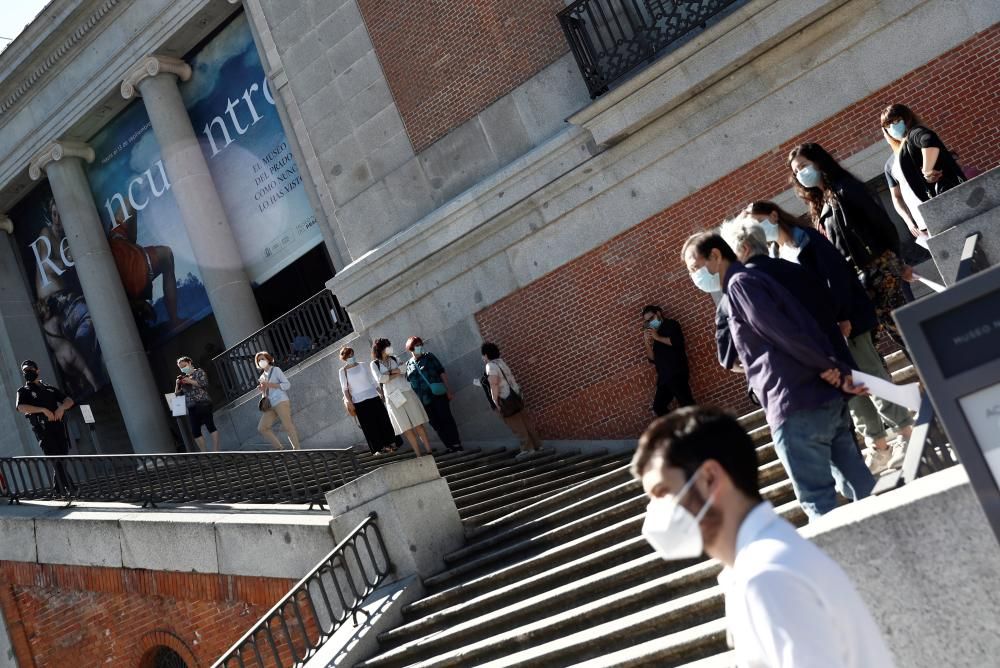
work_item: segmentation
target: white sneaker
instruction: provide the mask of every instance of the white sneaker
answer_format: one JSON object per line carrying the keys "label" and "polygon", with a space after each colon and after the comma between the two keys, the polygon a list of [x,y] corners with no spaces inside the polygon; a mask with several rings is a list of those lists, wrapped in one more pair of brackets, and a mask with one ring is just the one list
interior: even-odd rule
{"label": "white sneaker", "polygon": [[886,448],[881,450],[875,449],[872,445],[868,449],[868,455],[866,456],[865,463],[873,475],[877,475],[888,468],[888,464],[892,456],[893,452],[891,448]]}
{"label": "white sneaker", "polygon": [[891,455],[886,464],[886,469],[897,469],[901,467],[905,458],[907,444],[904,440],[900,439],[891,445]]}

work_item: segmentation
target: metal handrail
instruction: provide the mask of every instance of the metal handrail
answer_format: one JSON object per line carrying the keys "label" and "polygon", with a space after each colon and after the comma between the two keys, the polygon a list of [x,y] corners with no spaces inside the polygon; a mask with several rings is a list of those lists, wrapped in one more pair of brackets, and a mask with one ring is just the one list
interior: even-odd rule
{"label": "metal handrail", "polygon": [[326,493],[360,476],[363,472],[358,460],[351,448],[338,449],[133,455],[28,456],[0,458],[0,476],[5,482],[0,488],[0,496],[8,496],[11,503],[27,500],[49,500],[141,503],[145,506],[160,503],[286,503],[324,505]]}
{"label": "metal handrail", "polygon": [[[376,523],[377,515],[373,511],[221,657],[213,664],[212,668],[283,668],[287,666],[301,666],[350,618],[358,627],[358,614],[369,615],[363,608],[364,601],[375,591],[393,570],[382,535]],[[373,534],[380,554],[374,552],[369,534]]]}
{"label": "metal handrail", "polygon": [[260,372],[255,365],[254,357],[257,352],[267,351],[275,358],[275,365],[283,369],[291,368],[340,340],[354,331],[347,312],[328,289],[324,289],[228,349],[213,359],[216,373],[228,400],[233,400],[255,389],[258,385]]}
{"label": "metal handrail", "polygon": [[575,0],[557,14],[565,36],[593,99],[607,91],[611,83],[648,62],[677,47],[686,39],[707,27],[707,22],[716,20],[723,12],[747,0]]}

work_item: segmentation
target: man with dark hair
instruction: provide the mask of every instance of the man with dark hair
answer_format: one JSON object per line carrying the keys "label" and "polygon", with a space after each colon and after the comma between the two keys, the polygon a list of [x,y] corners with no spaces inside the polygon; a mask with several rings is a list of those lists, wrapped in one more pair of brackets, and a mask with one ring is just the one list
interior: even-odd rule
{"label": "man with dark hair", "polygon": [[682,331],[678,322],[664,317],[660,306],[648,305],[642,310],[643,328],[643,342],[648,361],[656,366],[657,384],[652,407],[654,414],[660,417],[668,412],[671,401],[676,398],[681,407],[695,404],[689,385],[689,370]]}
{"label": "man with dark hair", "polygon": [[811,521],[837,507],[837,489],[855,501],[870,495],[875,481],[862,458],[852,435],[845,396],[865,393],[865,387],[854,385],[850,367],[837,357],[829,339],[821,331],[815,319],[797,299],[771,277],[758,270],[749,270],[736,260],[734,252],[718,234],[704,233],[691,237],[684,245],[683,259],[694,281],[703,291],[717,284],[729,299],[731,336],[749,383],[764,408],[777,453],[792,482],[796,496]]}
{"label": "man with dark hair", "polygon": [[724,591],[727,622],[738,665],[759,668],[892,668],[894,660],[869,610],[841,567],[776,514],[771,504],[761,499],[757,485],[757,462],[754,444],[735,418],[714,407],[683,408],[653,422],[641,437],[631,467],[650,499],[642,534],[664,559],[695,559],[703,552],[725,564],[718,580]]}
{"label": "man with dark hair", "polygon": [[[22,374],[26,383],[17,390],[16,410],[28,419],[41,449],[46,456],[64,456],[68,454],[69,444],[63,420],[65,412],[74,405],[74,401],[59,389],[41,382],[37,364],[32,360],[25,360],[21,365]],[[75,487],[65,468],[64,463],[57,460],[53,466],[55,473],[54,487],[57,491],[68,492]]]}

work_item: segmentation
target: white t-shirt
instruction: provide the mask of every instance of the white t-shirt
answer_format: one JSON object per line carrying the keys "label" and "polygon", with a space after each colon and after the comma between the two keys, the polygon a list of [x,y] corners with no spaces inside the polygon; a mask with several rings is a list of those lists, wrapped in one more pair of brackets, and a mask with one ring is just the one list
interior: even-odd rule
{"label": "white t-shirt", "polygon": [[892,162],[891,172],[893,179],[898,183],[904,203],[909,211],[913,221],[920,230],[927,230],[926,224],[918,207],[922,202],[912,190],[905,178],[902,172],[900,162],[900,153],[896,152]]}
{"label": "white t-shirt", "polygon": [[377,390],[375,385],[369,368],[362,364],[358,364],[351,368],[341,367],[339,371],[340,383],[343,391],[350,390],[350,394],[353,402],[358,403],[378,396]]}
{"label": "white t-shirt", "polygon": [[499,377],[499,395],[501,399],[506,399],[510,394],[511,385],[517,393],[521,393],[520,387],[510,369],[502,359],[502,357],[487,363],[486,368],[486,372],[488,376],[495,376]]}
{"label": "white t-shirt", "polygon": [[738,530],[736,559],[733,567],[724,569],[718,579],[724,591],[727,624],[736,651],[738,664],[742,668],[893,668],[895,663],[876,622],[850,580],[840,566],[815,545],[799,535],[792,525],[776,515],[770,502],[762,502],[749,513]]}

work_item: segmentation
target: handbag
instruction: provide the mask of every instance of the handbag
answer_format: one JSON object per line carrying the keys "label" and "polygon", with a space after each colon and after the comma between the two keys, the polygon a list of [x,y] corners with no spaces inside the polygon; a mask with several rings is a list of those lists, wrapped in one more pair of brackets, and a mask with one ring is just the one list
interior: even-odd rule
{"label": "handbag", "polygon": [[[265,412],[270,411],[272,407],[269,397],[269,387],[265,392],[260,398],[258,404],[258,408],[260,412]],[[268,375],[265,382],[269,382],[273,368],[268,370]]]}
{"label": "handbag", "polygon": [[346,412],[353,417],[357,415],[350,387],[348,371],[345,366],[344,372],[344,376],[347,389],[347,395],[343,400]]}
{"label": "handbag", "polygon": [[503,417],[510,417],[516,415],[524,409],[524,404],[522,396],[515,390],[501,367],[497,365],[509,387],[509,393],[507,398],[499,397],[499,409]]}
{"label": "handbag", "polygon": [[396,389],[389,392],[388,396],[388,400],[392,403],[393,406],[397,408],[403,405],[407,400],[405,395],[403,391],[399,389]]}
{"label": "handbag", "polygon": [[447,386],[441,382],[432,383],[429,380],[420,368],[418,363],[414,361],[414,367],[425,383],[430,387],[431,391],[434,396],[442,396],[448,394]]}

